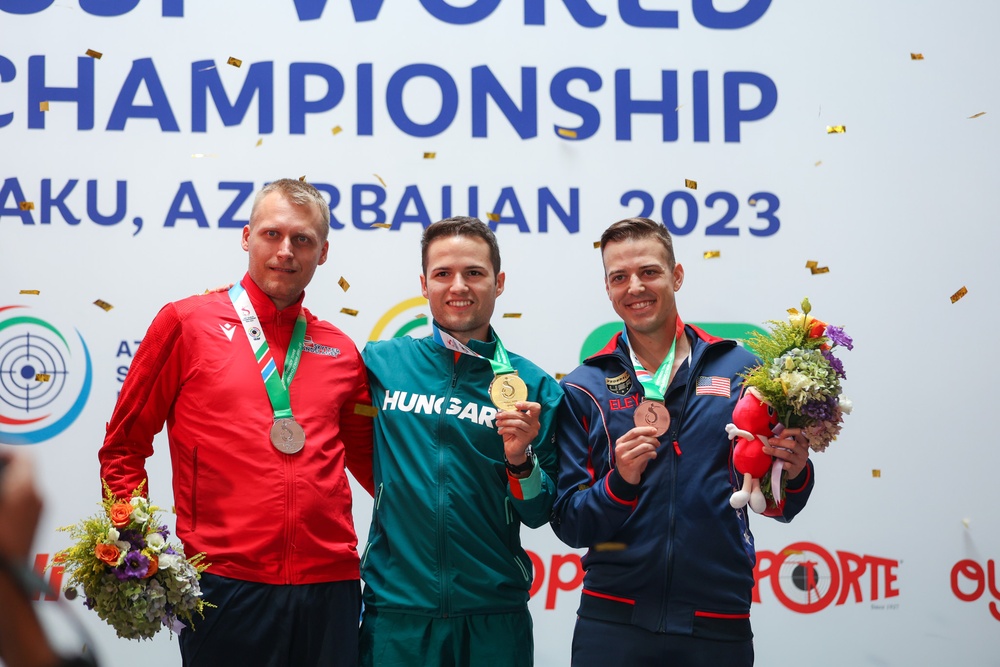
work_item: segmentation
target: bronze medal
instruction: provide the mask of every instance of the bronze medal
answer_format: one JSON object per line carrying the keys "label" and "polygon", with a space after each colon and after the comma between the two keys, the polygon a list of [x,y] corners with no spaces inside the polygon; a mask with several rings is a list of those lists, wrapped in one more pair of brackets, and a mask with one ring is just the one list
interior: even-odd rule
{"label": "bronze medal", "polygon": [[516,411],[515,403],[527,400],[528,393],[526,383],[514,373],[506,373],[501,375],[496,375],[491,382],[489,388],[490,397],[495,406],[501,411]]}
{"label": "bronze medal", "polygon": [[270,430],[270,438],[271,442],[276,449],[281,452],[289,455],[297,453],[303,449],[305,440],[305,434],[301,426],[292,418],[281,418],[276,419]]}
{"label": "bronze medal", "polygon": [[634,422],[636,426],[651,426],[656,428],[656,436],[659,437],[666,433],[669,427],[671,418],[668,410],[663,403],[651,400],[643,400],[634,412]]}

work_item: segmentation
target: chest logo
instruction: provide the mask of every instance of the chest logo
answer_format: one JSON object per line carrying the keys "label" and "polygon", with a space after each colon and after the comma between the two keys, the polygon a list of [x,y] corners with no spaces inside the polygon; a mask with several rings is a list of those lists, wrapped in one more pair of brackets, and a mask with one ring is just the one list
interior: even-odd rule
{"label": "chest logo", "polygon": [[631,378],[626,370],[624,373],[614,377],[605,378],[606,385],[611,392],[623,396],[629,393],[633,385]]}
{"label": "chest logo", "polygon": [[221,323],[220,327],[229,340],[232,341],[233,335],[235,329],[235,325],[231,323]]}

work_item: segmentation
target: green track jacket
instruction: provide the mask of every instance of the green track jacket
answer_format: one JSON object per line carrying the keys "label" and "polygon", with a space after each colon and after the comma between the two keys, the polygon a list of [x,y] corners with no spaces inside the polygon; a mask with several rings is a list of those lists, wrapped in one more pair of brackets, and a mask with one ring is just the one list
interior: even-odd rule
{"label": "green track jacket", "polygon": [[[374,432],[375,505],[367,546],[362,562],[365,605],[376,609],[441,617],[456,615],[511,612],[525,609],[532,577],[532,565],[519,540],[520,523],[536,528],[548,522],[555,494],[554,420],[563,392],[553,378],[527,360],[510,352],[510,362],[528,386],[528,399],[541,403],[540,432],[533,444],[538,463],[526,480],[509,479],[505,468],[502,440],[493,423],[496,412],[487,392],[493,373],[487,360],[456,353],[427,338],[402,338],[368,343],[363,353],[370,380],[374,406],[378,408]],[[491,329],[489,343],[470,341],[469,348],[492,359],[496,342]]]}

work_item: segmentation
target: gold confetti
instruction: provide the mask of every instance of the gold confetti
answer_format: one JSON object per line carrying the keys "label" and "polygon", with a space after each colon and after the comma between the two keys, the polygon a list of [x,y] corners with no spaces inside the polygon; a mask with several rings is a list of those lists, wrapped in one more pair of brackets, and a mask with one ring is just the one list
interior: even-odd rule
{"label": "gold confetti", "polygon": [[563,379],[568,374],[564,373],[561,373],[557,372],[554,377],[556,381],[559,381]]}
{"label": "gold confetti", "polygon": [[87,49],[86,55],[95,59],[101,59],[103,54],[102,53],[92,49]]}
{"label": "gold confetti", "polygon": [[578,135],[576,131],[571,129],[565,128],[557,128],[557,134],[563,137],[576,139]]}
{"label": "gold confetti", "polygon": [[817,267],[819,266],[810,268],[812,275],[824,274],[829,272],[829,267]]}
{"label": "gold confetti", "polygon": [[436,152],[424,152],[423,154],[423,158],[426,159],[435,159],[436,157]]}
{"label": "gold confetti", "polygon": [[968,292],[967,288],[963,285],[959,290],[954,293],[950,298],[952,303],[956,302],[965,296]]}
{"label": "gold confetti", "polygon": [[375,406],[362,404],[359,403],[355,405],[354,413],[359,415],[373,418],[377,416],[379,410]]}
{"label": "gold confetti", "polygon": [[354,309],[346,308],[342,308],[340,312],[348,315],[353,317],[358,315],[359,311]]}
{"label": "gold confetti", "polygon": [[262,145],[263,141],[262,136],[261,139],[260,137],[256,143],[257,148],[258,147]]}
{"label": "gold confetti", "polygon": [[713,250],[709,251],[704,251],[703,258],[706,259],[717,258],[721,256],[721,251],[717,250]]}
{"label": "gold confetti", "polygon": [[387,187],[386,183],[385,182],[382,178],[382,177],[377,174],[373,174],[379,181],[382,185],[383,187]]}
{"label": "gold confetti", "polygon": [[595,551],[601,552],[614,551],[623,551],[627,549],[627,544],[620,542],[604,542],[595,544],[594,547]]}
{"label": "gold confetti", "polygon": [[114,307],[110,304],[100,299],[97,299],[93,304],[107,311],[109,311]]}
{"label": "gold confetti", "polygon": [[963,518],[962,522],[964,527],[966,528],[970,528],[971,520],[968,518]]}
{"label": "gold confetti", "polygon": [[341,126],[337,125],[332,128],[331,131],[334,136],[342,132],[343,130]]}
{"label": "gold confetti", "polygon": [[517,319],[521,318],[522,314],[520,313],[504,313],[502,318],[510,318]]}
{"label": "gold confetti", "polygon": [[685,182],[685,187],[691,189],[697,189],[697,182],[694,180],[689,179],[685,179],[684,184]]}
{"label": "gold confetti", "polygon": [[345,278],[341,276],[338,281],[338,284],[342,289],[345,293],[349,290],[350,286],[349,282]]}
{"label": "gold confetti", "polygon": [[819,166],[822,164],[822,160],[819,160],[814,163],[814,166],[818,167]]}
{"label": "gold confetti", "polygon": [[829,134],[840,133],[846,133],[846,125],[837,125],[835,126],[827,126],[825,131]]}
{"label": "gold confetti", "polygon": [[35,381],[40,382],[49,382],[51,379],[51,375],[44,373],[37,373],[35,376]]}
{"label": "gold confetti", "polygon": [[40,295],[40,291],[39,290],[29,289],[24,289],[19,291],[19,293],[23,295]]}
{"label": "gold confetti", "polygon": [[305,182],[306,181],[306,177],[305,175],[301,175],[298,180],[301,182]]}
{"label": "gold confetti", "polygon": [[601,247],[601,243],[600,241],[596,241],[593,243],[593,247],[596,249],[600,248]]}
{"label": "gold confetti", "polygon": [[793,308],[788,308],[790,309],[787,309],[788,314],[792,316],[796,316],[800,313],[797,309]]}
{"label": "gold confetti", "polygon": [[750,198],[748,201],[748,205],[754,207],[752,206],[756,206],[757,200],[753,198]]}
{"label": "gold confetti", "polygon": [[227,61],[227,64],[231,65],[238,68],[242,66],[242,60],[238,59],[234,57],[229,57]]}
{"label": "gold confetti", "polygon": [[873,469],[872,472],[872,477],[875,478],[880,478],[881,476],[881,470],[879,469]]}
{"label": "gold confetti", "polygon": [[175,514],[177,513],[176,506],[174,505],[172,505],[171,509],[171,513]]}
{"label": "gold confetti", "polygon": [[818,262],[814,260],[808,260],[805,265],[805,269],[806,268],[812,269],[818,267]]}
{"label": "gold confetti", "polygon": [[370,227],[377,228],[391,229],[392,225],[389,223],[373,223]]}
{"label": "gold confetti", "polygon": [[924,57],[922,53],[914,53],[910,53],[911,60],[924,60]]}
{"label": "gold confetti", "polygon": [[33,202],[29,201],[23,201],[19,203],[19,205],[21,210],[24,211],[34,210],[35,207]]}
{"label": "gold confetti", "polygon": [[[974,119],[982,116],[986,114],[986,112],[979,112],[967,118],[970,119]],[[48,103],[44,103],[42,104],[46,104]]]}
{"label": "gold confetti", "polygon": [[790,549],[786,549],[782,551],[782,555],[788,556],[795,555],[801,555],[804,553],[802,550]]}
{"label": "gold confetti", "polygon": [[499,222],[500,220],[500,215],[497,213],[491,212],[486,213],[488,220],[492,221],[493,222]]}
{"label": "gold confetti", "polygon": [[39,109],[42,113],[43,112],[49,111],[49,102],[47,101],[43,101],[39,103]]}

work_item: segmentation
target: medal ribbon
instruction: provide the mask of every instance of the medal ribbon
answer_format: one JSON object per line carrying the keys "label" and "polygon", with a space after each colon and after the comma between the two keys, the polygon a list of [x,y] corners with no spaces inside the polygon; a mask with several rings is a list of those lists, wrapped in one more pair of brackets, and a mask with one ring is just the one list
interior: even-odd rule
{"label": "medal ribbon", "polygon": [[674,336],[669,352],[654,374],[652,374],[642,366],[634,351],[628,343],[627,334],[627,328],[623,328],[622,337],[628,347],[637,378],[644,389],[646,398],[652,400],[663,402],[666,390],[669,384],[670,376],[675,357],[677,335]]}
{"label": "medal ribbon", "polygon": [[496,343],[494,357],[490,359],[479,354],[443,330],[438,327],[436,323],[432,322],[433,338],[438,344],[453,351],[489,361],[495,375],[499,375],[516,372],[510,362],[508,354],[498,336],[494,335]]}
{"label": "medal ribbon", "polygon": [[[297,317],[285,361],[283,374],[279,374],[273,357],[248,294],[241,284],[237,283],[228,291],[237,315],[241,322],[256,359],[274,414],[275,420],[283,418],[292,418],[289,393],[288,389],[295,375],[301,357],[306,329],[306,321],[301,309]],[[256,325],[260,334],[255,338],[251,333],[251,329]],[[249,312],[250,316],[243,316],[242,309]]]}

